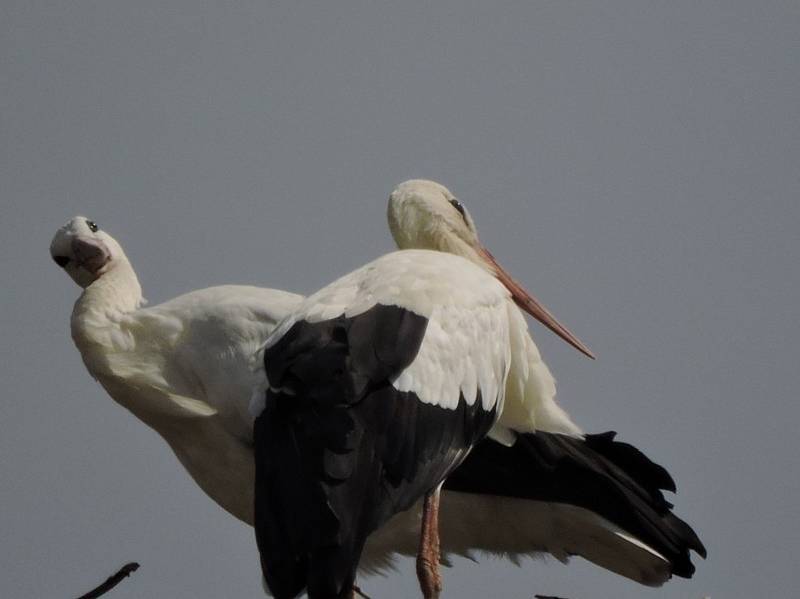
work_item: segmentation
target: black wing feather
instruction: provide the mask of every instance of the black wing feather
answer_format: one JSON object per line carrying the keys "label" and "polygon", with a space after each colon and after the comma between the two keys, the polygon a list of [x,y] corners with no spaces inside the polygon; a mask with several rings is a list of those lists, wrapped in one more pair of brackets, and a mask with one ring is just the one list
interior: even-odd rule
{"label": "black wing feather", "polygon": [[664,468],[653,462],[635,447],[614,440],[614,432],[586,436],[582,439],[551,433],[538,432],[519,435],[513,447],[506,447],[487,439],[478,444],[467,458],[448,478],[443,487],[448,490],[497,495],[569,504],[588,509],[613,523],[655,549],[669,560],[674,575],[690,578],[695,570],[690,558],[690,549],[705,557],[706,550],[693,529],[685,522],[672,513],[672,506],[664,497],[662,490],[675,491],[674,481]]}
{"label": "black wing feather", "polygon": [[489,429],[495,420],[495,411],[484,411],[479,398],[470,406],[461,398],[456,411],[422,403],[414,393],[396,391],[389,381],[414,361],[427,328],[427,319],[397,306],[378,305],[352,319],[343,316],[319,323],[297,322],[279,341],[265,352],[265,364],[271,390],[267,392],[265,411],[255,421],[256,485],[255,524],[265,580],[276,598],[294,597],[305,589],[311,597],[348,597],[366,537],[394,514],[410,507],[416,500],[436,487]]}

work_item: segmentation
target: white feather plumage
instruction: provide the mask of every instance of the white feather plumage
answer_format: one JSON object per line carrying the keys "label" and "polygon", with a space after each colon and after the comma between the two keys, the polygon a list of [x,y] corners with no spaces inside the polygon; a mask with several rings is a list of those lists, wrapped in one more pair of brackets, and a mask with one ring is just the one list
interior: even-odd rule
{"label": "white feather plumage", "polygon": [[[469,405],[473,404],[480,388],[483,408],[490,409],[504,397],[506,378],[511,357],[507,305],[510,301],[508,291],[484,270],[458,256],[426,250],[406,250],[388,254],[342,277],[304,300],[292,314],[281,323],[265,343],[265,347],[271,347],[298,321],[318,322],[342,315],[349,317],[357,316],[377,304],[401,306],[429,320],[420,350],[411,365],[395,378],[392,386],[401,391],[414,391],[422,402],[455,410],[462,393]],[[262,398],[256,394],[251,412],[258,413]],[[464,289],[464,293],[455,297],[452,288]]]}
{"label": "white feather plumage", "polygon": [[[109,267],[92,274],[70,263],[64,269],[85,289],[73,311],[71,333],[89,371],[115,400],[161,434],[200,487],[222,507],[245,523],[253,523],[252,415],[248,409],[252,390],[265,384],[257,351],[280,320],[301,305],[302,297],[286,292],[242,286],[223,286],[193,292],[145,309],[137,277],[120,246],[106,232],[90,232],[83,217],[75,217],[56,234],[51,249],[54,257],[70,255],[72,242],[77,236],[104,244],[110,255]],[[607,568],[646,584],[661,584],[669,577],[669,563],[617,534],[611,524],[575,516],[577,508],[507,498],[443,492],[441,525],[444,557],[484,552],[514,557],[549,552],[561,557],[578,553]],[[507,349],[490,352],[505,361],[508,381],[500,424],[518,430],[542,430],[580,434],[580,430],[555,403],[555,383],[528,334],[523,317],[515,307],[504,300],[505,315],[488,311],[486,326],[501,323],[501,341]],[[391,566],[394,555],[416,555],[419,510],[418,506],[396,517],[368,540],[361,568],[376,572]],[[426,287],[410,271],[407,285],[377,286],[354,302],[354,287],[344,286],[328,296],[327,303],[311,302],[303,317],[313,321],[368,310],[376,296],[388,299]],[[478,365],[478,359],[470,356],[450,367],[457,374],[458,384],[443,380],[428,400],[447,404],[459,390],[474,401],[476,388],[487,389],[486,396],[501,396],[495,374],[504,370],[499,363]],[[437,335],[421,350],[421,357],[394,381],[397,388],[410,389],[427,377],[425,360],[436,353]],[[501,286],[485,282],[475,286],[475,301],[494,302],[509,295]],[[431,315],[442,299],[431,288],[414,307],[423,315]],[[495,434],[514,442],[508,428]],[[436,313],[435,318],[445,321],[459,316]]]}

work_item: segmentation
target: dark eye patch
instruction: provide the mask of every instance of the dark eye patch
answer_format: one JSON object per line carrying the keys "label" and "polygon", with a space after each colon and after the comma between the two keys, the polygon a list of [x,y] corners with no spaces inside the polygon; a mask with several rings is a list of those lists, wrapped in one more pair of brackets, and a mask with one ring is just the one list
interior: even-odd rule
{"label": "dark eye patch", "polygon": [[65,256],[53,256],[52,258],[59,267],[64,268],[65,268],[68,263],[70,262],[70,258],[69,258]]}
{"label": "dark eye patch", "polygon": [[463,206],[457,199],[453,198],[454,199],[449,200],[452,206],[461,214],[462,218],[466,219],[466,217],[465,210]]}
{"label": "dark eye patch", "polygon": [[87,219],[86,224],[90,230],[93,233],[98,231],[98,227],[96,223],[94,221],[88,220]]}

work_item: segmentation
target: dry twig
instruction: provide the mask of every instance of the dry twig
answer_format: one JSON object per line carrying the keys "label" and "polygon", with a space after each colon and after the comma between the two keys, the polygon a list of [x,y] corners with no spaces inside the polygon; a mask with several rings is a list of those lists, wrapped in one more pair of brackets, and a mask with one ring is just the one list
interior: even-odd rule
{"label": "dry twig", "polygon": [[116,573],[110,577],[104,582],[94,589],[85,594],[77,598],[79,599],[96,599],[109,591],[119,584],[123,579],[129,576],[141,566],[138,563],[132,562],[125,565]]}

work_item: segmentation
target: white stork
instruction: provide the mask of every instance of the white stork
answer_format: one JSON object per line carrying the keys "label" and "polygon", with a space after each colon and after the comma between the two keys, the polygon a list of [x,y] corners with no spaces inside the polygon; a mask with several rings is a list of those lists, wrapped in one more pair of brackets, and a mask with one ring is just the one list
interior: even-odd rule
{"label": "white stork", "polygon": [[193,291],[156,306],[146,307],[136,273],[118,242],[89,219],[77,215],[56,232],[50,246],[51,257],[84,290],[72,309],[71,335],[88,370],[112,398],[161,435],[199,486],[223,508],[241,520],[252,524],[253,463],[252,456],[252,421],[247,408],[254,384],[258,384],[256,353],[276,324],[302,299],[298,294],[247,286],[226,285]]}
{"label": "white stork", "polygon": [[[114,399],[155,430],[165,439],[198,485],[224,509],[247,524],[253,524],[254,471],[252,437],[253,419],[247,409],[260,360],[254,355],[277,323],[299,305],[302,297],[282,291],[230,285],[194,291],[153,307],[144,307],[141,288],[131,264],[117,241],[85,217],[75,217],[57,231],[50,247],[51,256],[83,290],[74,307],[71,320],[73,338],[91,375],[98,380]],[[443,558],[454,555],[471,556],[478,551],[515,559],[547,552],[564,561],[576,554],[616,573],[651,587],[661,585],[673,575],[692,576],[689,549],[703,548],[689,528],[671,512],[658,489],[671,488],[669,476],[645,458],[627,459],[626,445],[597,437],[575,438],[576,448],[559,448],[566,436],[540,434],[519,436],[512,448],[487,440],[480,444],[443,485],[441,522]],[[420,505],[391,519],[368,540],[360,565],[362,572],[387,572],[395,555],[417,555]],[[541,430],[557,430],[562,419],[545,410],[537,414]],[[604,474],[588,467],[591,445],[609,461]],[[574,486],[561,484],[565,477],[576,477]]]}
{"label": "white stork", "polygon": [[[438,597],[441,588],[437,513],[440,486],[451,474],[461,490],[483,485],[508,496],[525,496],[519,489],[527,484],[531,495],[560,487],[574,505],[586,504],[584,481],[591,481],[596,501],[610,514],[624,494],[639,495],[661,521],[670,512],[659,488],[674,488],[669,476],[633,448],[613,443],[613,435],[585,436],[554,401],[555,383],[530,337],[518,305],[590,357],[589,350],[504,271],[480,242],[469,214],[445,187],[430,181],[409,181],[399,186],[389,198],[389,224],[399,248],[413,248],[388,254],[341,278],[304,300],[273,332],[264,347],[265,385],[254,394],[256,477],[255,527],[265,582],[276,599],[291,598],[305,591],[312,597],[349,597],[366,538],[424,496],[417,570],[425,597]],[[512,455],[560,472],[561,477],[524,480],[499,483],[490,470]],[[642,518],[635,526],[687,557],[689,548],[705,551],[691,529],[675,517],[676,530],[666,533]],[[606,530],[659,560],[670,561],[658,550],[613,525]],[[496,443],[480,448],[484,434],[516,450],[510,453]],[[476,445],[476,460],[461,471],[456,469]]]}

